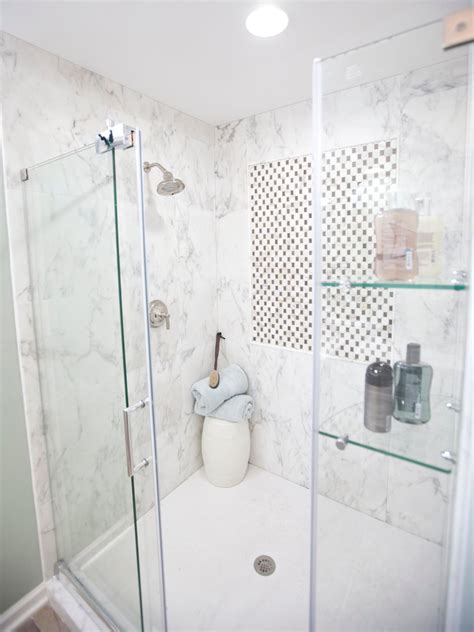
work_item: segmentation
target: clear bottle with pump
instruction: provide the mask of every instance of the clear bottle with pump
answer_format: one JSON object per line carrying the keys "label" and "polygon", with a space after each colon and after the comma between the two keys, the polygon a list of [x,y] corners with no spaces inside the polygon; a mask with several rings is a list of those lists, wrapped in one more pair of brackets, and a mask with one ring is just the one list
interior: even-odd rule
{"label": "clear bottle with pump", "polygon": [[418,276],[421,278],[436,278],[442,273],[443,267],[443,225],[442,218],[431,214],[431,201],[429,197],[423,197],[416,200],[419,214],[418,221],[417,244],[418,270]]}
{"label": "clear bottle with pump", "polygon": [[418,275],[418,261],[416,249],[417,240],[418,218],[418,211],[408,208],[402,207],[396,197],[392,196],[390,207],[375,216],[376,251],[375,264],[375,274],[379,279],[387,281],[411,281]]}
{"label": "clear bottle with pump", "polygon": [[427,422],[431,419],[430,392],[433,374],[433,370],[431,366],[420,361],[420,344],[410,343],[407,347],[407,354],[406,361],[395,362],[394,369],[394,405],[393,416],[399,421],[414,424],[422,424]]}

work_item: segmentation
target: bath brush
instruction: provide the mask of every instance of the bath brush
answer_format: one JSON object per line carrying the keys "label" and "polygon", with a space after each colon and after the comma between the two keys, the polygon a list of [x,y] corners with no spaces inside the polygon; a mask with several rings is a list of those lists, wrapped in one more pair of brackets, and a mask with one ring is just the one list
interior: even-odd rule
{"label": "bath brush", "polygon": [[218,359],[221,339],[226,340],[220,331],[216,334],[215,349],[215,355],[214,368],[211,372],[209,378],[209,387],[214,389],[218,387],[220,381],[220,377],[217,369],[218,363]]}

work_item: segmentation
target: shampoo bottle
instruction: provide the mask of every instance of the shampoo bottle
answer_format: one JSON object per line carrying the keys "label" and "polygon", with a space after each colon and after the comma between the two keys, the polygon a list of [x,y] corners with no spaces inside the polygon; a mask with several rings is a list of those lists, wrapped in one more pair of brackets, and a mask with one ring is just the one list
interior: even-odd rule
{"label": "shampoo bottle", "polygon": [[366,428],[374,432],[382,433],[389,432],[391,428],[391,418],[393,406],[393,399],[392,388],[393,380],[392,369],[389,363],[381,361],[376,361],[367,367],[365,379],[364,418],[364,424]]}

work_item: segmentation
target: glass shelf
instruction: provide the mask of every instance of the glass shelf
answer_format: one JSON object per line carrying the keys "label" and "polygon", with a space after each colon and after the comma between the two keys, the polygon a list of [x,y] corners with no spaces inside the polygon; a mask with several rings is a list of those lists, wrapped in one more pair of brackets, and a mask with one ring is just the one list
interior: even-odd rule
{"label": "glass shelf", "polygon": [[463,291],[469,288],[468,284],[463,282],[449,282],[440,280],[423,282],[416,281],[412,282],[408,282],[369,280],[358,280],[352,281],[341,280],[337,281],[321,281],[322,287],[360,288],[378,288],[399,289],[438,290]]}
{"label": "glass shelf", "polygon": [[335,439],[348,435],[348,447],[352,445],[390,456],[443,473],[450,473],[454,465],[442,457],[441,452],[454,449],[455,442],[456,414],[445,405],[450,401],[444,397],[431,400],[432,408],[432,418],[428,423],[419,425],[408,424],[400,422],[392,417],[392,430],[388,433],[376,433],[369,430],[363,425],[363,404],[355,404],[337,412],[320,425],[319,433],[324,436]]}

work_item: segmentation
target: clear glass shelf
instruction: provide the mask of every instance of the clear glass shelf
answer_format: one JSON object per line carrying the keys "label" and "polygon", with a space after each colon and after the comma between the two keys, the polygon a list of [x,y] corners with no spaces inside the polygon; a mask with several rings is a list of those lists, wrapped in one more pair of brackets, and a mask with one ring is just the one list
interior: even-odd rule
{"label": "clear glass shelf", "polygon": [[447,408],[448,398],[439,398],[431,400],[432,408],[432,418],[427,424],[416,425],[403,423],[392,418],[392,427],[390,433],[376,433],[369,430],[363,425],[363,404],[355,404],[337,412],[321,424],[319,430],[320,434],[333,439],[348,436],[348,446],[353,445],[393,457],[441,472],[450,473],[453,465],[440,455],[445,450],[454,450],[456,429],[456,413]]}
{"label": "clear glass shelf", "polygon": [[321,281],[322,287],[361,288],[377,288],[400,289],[436,290],[459,291],[463,291],[469,288],[468,284],[463,282],[449,282],[440,280],[423,282],[418,281],[408,282],[400,282],[396,281],[388,282],[377,280],[340,280],[336,281]]}

